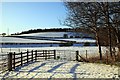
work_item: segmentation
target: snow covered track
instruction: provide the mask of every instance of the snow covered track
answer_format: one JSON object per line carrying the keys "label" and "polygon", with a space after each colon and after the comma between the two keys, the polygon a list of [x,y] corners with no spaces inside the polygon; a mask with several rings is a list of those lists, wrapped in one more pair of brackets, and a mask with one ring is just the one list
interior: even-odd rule
{"label": "snow covered track", "polygon": [[32,63],[28,65],[23,65],[23,66],[16,69],[14,71],[8,72],[1,74],[0,73],[1,78],[31,78],[29,79],[36,78],[48,78],[48,80],[50,80],[52,78],[74,78],[72,79],[81,78],[118,78],[118,67],[114,66],[107,65],[103,64],[87,63],[81,62],[69,61],[53,60],[45,60],[47,61],[43,61]]}

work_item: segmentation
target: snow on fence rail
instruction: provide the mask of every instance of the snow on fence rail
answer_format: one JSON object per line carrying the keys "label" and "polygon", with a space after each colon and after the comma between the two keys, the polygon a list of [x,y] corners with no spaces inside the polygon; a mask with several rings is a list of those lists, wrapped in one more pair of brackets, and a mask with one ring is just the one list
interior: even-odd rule
{"label": "snow on fence rail", "polygon": [[55,60],[55,51],[53,50],[48,50],[50,51],[44,50],[36,50],[32,51],[34,50],[31,51],[24,52],[18,53],[14,53],[16,52],[12,53],[10,52],[8,55],[8,69],[9,71],[13,70],[17,67],[22,66],[25,64],[28,64],[29,62],[33,62],[38,60],[39,57],[43,57],[41,58],[46,60],[50,58],[50,56],[53,56]]}
{"label": "snow on fence rail", "polygon": [[[85,61],[89,59],[89,57],[94,57],[99,56],[99,53],[97,47],[58,47],[60,48],[54,47],[48,47],[44,48],[20,48],[22,49],[16,48],[3,48],[1,53],[0,54],[0,73],[5,71],[8,70],[13,70],[17,67],[21,66],[25,64],[29,64],[27,63],[32,62],[44,60],[50,59],[49,60],[53,59],[60,60],[75,61]],[[106,51],[107,49],[103,47],[102,46],[102,51],[103,55],[106,55]]]}
{"label": "snow on fence rail", "polygon": [[[79,51],[69,50],[70,51],[66,50],[35,50],[29,51],[27,50],[26,52],[22,52],[18,53],[14,52],[9,52],[9,54],[4,55],[7,57],[3,58],[1,58],[2,63],[1,65],[1,72],[3,72],[3,69],[2,69],[4,66],[2,66],[5,58],[6,61],[6,65],[5,63],[6,67],[5,70],[7,70],[11,71],[17,68],[18,67],[28,64],[32,62],[44,60],[51,59],[60,60],[64,60],[81,61],[80,59],[84,59],[82,60],[85,61],[85,59],[79,55]],[[3,56],[3,55],[0,55],[0,57]]]}

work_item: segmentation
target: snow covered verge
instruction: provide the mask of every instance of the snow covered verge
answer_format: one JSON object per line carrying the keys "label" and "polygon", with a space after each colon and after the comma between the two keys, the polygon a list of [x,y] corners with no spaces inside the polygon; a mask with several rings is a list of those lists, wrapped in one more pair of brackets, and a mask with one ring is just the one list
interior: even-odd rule
{"label": "snow covered verge", "polygon": [[52,78],[75,78],[73,79],[80,78],[119,78],[118,75],[118,67],[114,66],[107,65],[103,64],[89,63],[80,62],[70,61],[58,61],[53,60],[49,61],[43,61],[32,63],[28,65],[22,66],[24,67],[20,67],[16,69],[15,70],[15,71],[8,72],[0,74],[1,78],[28,78],[32,79],[37,78],[47,78],[48,80]]}

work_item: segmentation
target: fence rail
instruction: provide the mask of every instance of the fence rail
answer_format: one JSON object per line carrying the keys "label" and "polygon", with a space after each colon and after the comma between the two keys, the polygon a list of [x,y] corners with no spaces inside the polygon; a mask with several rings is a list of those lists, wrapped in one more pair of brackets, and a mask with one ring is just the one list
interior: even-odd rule
{"label": "fence rail", "polygon": [[[7,61],[5,65],[5,62],[4,64],[6,67],[5,71],[6,70],[7,70],[11,71],[20,66],[24,66],[22,65],[27,64],[30,62],[38,61],[42,59],[46,60],[49,59],[57,59],[61,57],[62,59],[66,54],[69,55],[65,57],[70,60],[81,61],[80,59],[82,59],[82,61],[85,61],[85,59],[80,56],[79,51],[74,51],[70,50],[72,51],[60,50],[35,50],[29,51],[27,50],[26,52],[22,52],[18,53],[14,52],[10,52],[10,53],[3,56],[6,56],[5,60]],[[73,58],[75,59],[70,58],[71,56],[76,58]],[[3,57],[2,60],[4,62],[3,60],[5,59]],[[0,65],[4,65],[2,64],[4,63],[0,64]],[[1,70],[2,72],[2,69]]]}
{"label": "fence rail", "polygon": [[0,73],[4,72],[8,70],[8,54],[1,54],[0,57]]}
{"label": "fence rail", "polygon": [[33,61],[37,61],[37,58],[41,57],[46,60],[50,58],[47,57],[53,56],[54,58],[55,59],[56,59],[55,50],[33,50],[31,51],[24,52],[18,53],[14,53],[16,52],[12,53],[10,52],[8,55],[8,70],[11,71],[15,69],[16,67],[21,66],[32,61],[33,63]]}

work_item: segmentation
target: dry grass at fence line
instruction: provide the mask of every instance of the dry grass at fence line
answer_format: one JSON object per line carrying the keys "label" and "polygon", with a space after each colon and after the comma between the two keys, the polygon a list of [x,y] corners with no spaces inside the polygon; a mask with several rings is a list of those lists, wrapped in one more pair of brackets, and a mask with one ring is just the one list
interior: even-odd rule
{"label": "dry grass at fence line", "polygon": [[120,67],[120,55],[116,54],[118,55],[112,57],[109,55],[104,55],[103,54],[102,59],[101,61],[99,56],[95,56],[87,58],[86,60],[92,63],[102,63],[111,65],[115,65],[119,67]]}

